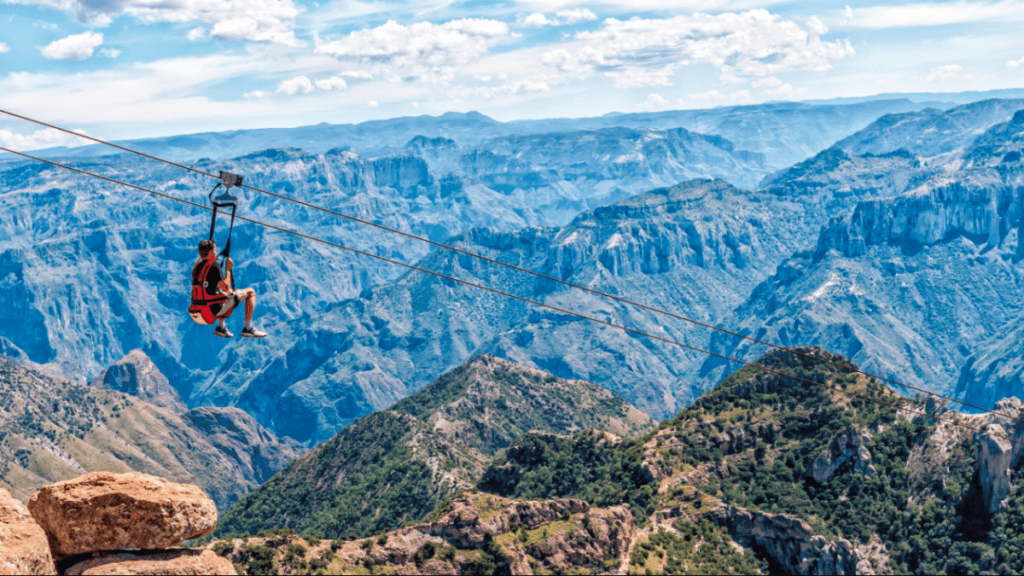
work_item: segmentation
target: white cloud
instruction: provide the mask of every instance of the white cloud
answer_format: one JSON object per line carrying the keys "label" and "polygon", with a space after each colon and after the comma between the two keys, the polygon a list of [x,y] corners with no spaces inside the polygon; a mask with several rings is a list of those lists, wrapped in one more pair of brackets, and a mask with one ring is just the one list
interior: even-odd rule
{"label": "white cloud", "polygon": [[648,95],[644,101],[638,105],[639,108],[651,111],[668,109],[673,103],[657,93],[653,93]]}
{"label": "white cloud", "polygon": [[996,2],[960,1],[955,2],[931,3],[921,3],[892,6],[881,5],[856,9],[856,18],[851,10],[847,9],[847,15],[850,20],[846,25],[863,28],[876,29],[932,26],[987,21],[1024,20],[1024,3],[1019,0],[1004,0]]}
{"label": "white cloud", "polygon": [[774,88],[762,91],[764,94],[774,96],[781,97],[785,99],[792,99],[803,94],[807,89],[802,87],[796,88],[789,83],[785,83]]}
{"label": "white cloud", "polygon": [[330,56],[342,61],[356,62],[377,70],[390,80],[411,79],[424,79],[435,82],[452,80],[456,71],[480,57],[502,38],[508,36],[508,25],[495,20],[465,18],[440,24],[421,22],[405,26],[391,20],[376,28],[355,31],[338,40],[317,43],[316,53]]}
{"label": "white cloud", "polygon": [[965,72],[963,66],[951,64],[938,67],[932,70],[926,78],[928,82],[933,82],[960,81],[973,79],[973,75]]}
{"label": "white cloud", "polygon": [[543,13],[536,12],[531,14],[525,19],[523,23],[528,26],[542,27],[555,24],[554,22],[548,19]]}
{"label": "white cloud", "polygon": [[269,93],[258,90],[247,92],[243,94],[243,97],[249,99],[254,99],[263,98],[269,95]]}
{"label": "white cloud", "polygon": [[103,34],[93,32],[86,32],[81,34],[73,35],[55,41],[40,49],[43,56],[48,59],[65,60],[83,60],[92,56],[95,49],[103,43]]}
{"label": "white cloud", "polygon": [[206,38],[207,32],[204,28],[200,27],[196,27],[189,31],[186,36],[189,41],[197,41]]}
{"label": "white cloud", "polygon": [[5,43],[0,42],[0,53],[5,53],[10,51],[10,47]]}
{"label": "white cloud", "polygon": [[[0,143],[4,147],[15,150],[24,151],[60,146],[72,147],[90,144],[90,142],[54,129],[48,128],[28,134],[19,134],[6,130],[0,129]],[[75,132],[83,135],[88,133],[82,130],[75,130]]]}
{"label": "white cloud", "polygon": [[73,13],[78,20],[92,26],[104,26],[110,24],[113,18],[125,14],[132,16],[144,22],[202,22],[213,24],[211,36],[217,39],[277,43],[295,46],[300,44],[294,36],[295,20],[301,11],[292,0],[0,0],[4,2],[39,6]]}
{"label": "white cloud", "polygon": [[773,76],[770,77],[759,79],[752,82],[752,86],[756,88],[765,87],[775,87],[780,86],[784,83],[781,80]]}
{"label": "white cloud", "polygon": [[1024,56],[1020,59],[1015,61],[1011,61],[1007,62],[1007,66],[1012,68],[1023,67],[1024,67]]}
{"label": "white cloud", "polygon": [[760,9],[741,13],[726,13],[717,15],[697,14],[664,19],[646,19],[635,17],[626,21],[608,18],[600,31],[578,33],[575,37],[582,46],[573,54],[563,48],[548,52],[541,60],[567,74],[584,74],[595,71],[614,78],[618,86],[668,85],[676,68],[697,62],[707,62],[717,67],[726,81],[768,76],[788,70],[806,70],[823,71],[831,69],[831,61],[855,54],[848,41],[824,42],[814,30],[807,31],[794,22]]}
{"label": "white cloud", "polygon": [[288,95],[294,95],[298,93],[305,94],[311,92],[314,88],[313,84],[306,76],[296,76],[294,78],[280,82],[275,93],[282,93]]}
{"label": "white cloud", "polygon": [[105,48],[100,50],[100,54],[106,57],[111,58],[117,58],[122,52],[121,50],[112,48]]}
{"label": "white cloud", "polygon": [[820,36],[826,34],[828,30],[827,26],[816,16],[812,16],[806,23],[808,28],[814,33]]}
{"label": "white cloud", "polygon": [[712,90],[707,92],[694,94],[689,95],[688,99],[698,105],[705,106],[716,106],[740,104],[744,104],[752,102],[750,94],[747,90],[741,90],[728,94],[723,95],[716,90]]}
{"label": "white cloud", "polygon": [[356,79],[368,80],[372,80],[373,78],[372,74],[364,71],[344,71],[337,74],[339,76]]}
{"label": "white cloud", "polygon": [[416,109],[419,109],[419,105],[418,102],[414,101],[410,104]]}
{"label": "white cloud", "polygon": [[332,77],[318,80],[314,83],[318,89],[328,91],[337,89],[338,90],[343,90],[347,89],[347,84],[344,79],[339,76],[334,76]]}
{"label": "white cloud", "polygon": [[379,103],[375,100],[371,100],[367,102],[367,106],[373,108],[379,107]]}
{"label": "white cloud", "polygon": [[523,22],[524,25],[537,27],[573,25],[583,22],[596,20],[597,16],[591,11],[585,8],[571,9],[558,11],[555,15],[549,18],[540,12],[536,12],[529,15]]}

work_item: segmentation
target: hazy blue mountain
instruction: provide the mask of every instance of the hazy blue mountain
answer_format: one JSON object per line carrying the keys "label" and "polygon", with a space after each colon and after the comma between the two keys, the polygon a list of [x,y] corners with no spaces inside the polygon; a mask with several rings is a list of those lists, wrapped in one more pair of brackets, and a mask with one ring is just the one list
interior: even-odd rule
{"label": "hazy blue mountain", "polygon": [[[921,103],[902,98],[847,104],[827,104],[815,105],[787,102],[705,109],[605,115],[591,118],[563,118],[501,122],[475,112],[399,118],[338,125],[324,123],[304,127],[244,130],[119,141],[121,145],[170,159],[191,161],[201,157],[229,158],[266,148],[294,147],[313,153],[322,153],[337,148],[349,149],[363,156],[376,156],[401,147],[416,137],[451,139],[461,146],[476,147],[493,138],[621,127],[625,128],[668,130],[679,128],[729,139],[740,149],[746,149],[765,154],[770,165],[778,169],[810,156],[864,127],[882,115],[920,110],[937,103]],[[72,148],[54,148],[45,152],[52,156],[93,156],[110,154],[112,149],[97,145]]]}
{"label": "hazy blue mountain", "polygon": [[[1019,325],[1024,282],[1020,236],[1024,200],[1021,196],[1024,168],[1020,158],[1024,142],[1024,109],[1007,122],[994,126],[956,153],[961,170],[936,174],[920,185],[895,198],[863,200],[851,214],[834,218],[823,228],[815,249],[797,254],[780,265],[775,275],[758,286],[728,322],[742,331],[785,345],[816,344],[845,354],[866,369],[905,382],[948,393],[952,391],[990,406],[997,399],[1021,392],[1017,379],[1021,351],[1013,338]],[[729,337],[715,337],[716,350],[751,356],[755,350]],[[720,363],[708,361],[704,370],[711,375]]]}
{"label": "hazy blue mountain", "polygon": [[929,108],[924,110],[883,116],[864,129],[836,143],[836,147],[850,154],[882,154],[901,149],[922,157],[933,157],[965,147],[994,125],[1008,121],[1017,110],[1024,108],[1024,98],[1011,99],[992,99],[967,104],[944,110]]}

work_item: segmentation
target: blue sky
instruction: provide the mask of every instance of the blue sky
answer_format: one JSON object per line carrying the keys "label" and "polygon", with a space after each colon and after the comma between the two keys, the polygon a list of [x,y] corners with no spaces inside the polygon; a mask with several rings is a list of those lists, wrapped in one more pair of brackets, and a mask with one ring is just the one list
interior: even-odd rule
{"label": "blue sky", "polygon": [[[819,99],[893,92],[955,92],[1024,87],[1024,0],[889,3],[860,3],[628,0],[589,2],[530,0],[437,2],[294,0],[0,0],[0,107],[110,139],[249,128],[356,122],[372,119],[475,110],[501,120],[689,108],[783,100]],[[66,137],[12,121],[0,120],[0,144],[23,149],[75,144]]]}

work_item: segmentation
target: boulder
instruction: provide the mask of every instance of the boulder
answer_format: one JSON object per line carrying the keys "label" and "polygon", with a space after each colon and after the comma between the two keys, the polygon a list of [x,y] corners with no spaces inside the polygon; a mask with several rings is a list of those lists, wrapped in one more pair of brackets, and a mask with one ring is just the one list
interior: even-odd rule
{"label": "boulder", "polygon": [[115,553],[78,562],[64,571],[65,576],[106,575],[229,575],[236,574],[232,563],[209,550],[196,550],[178,549],[151,553]]}
{"label": "boulder", "polygon": [[29,508],[32,515],[48,536],[52,552],[63,557],[89,552],[128,548],[149,550],[173,547],[185,540],[211,534],[216,527],[217,513],[214,502],[200,489],[194,485],[172,483],[164,479],[135,472],[120,474],[105,472],[92,472],[71,480],[45,486],[29,500]]}
{"label": "boulder", "polygon": [[0,488],[0,575],[17,575],[56,574],[56,570],[45,533],[33,520],[27,508],[20,502],[12,498],[6,490]]}

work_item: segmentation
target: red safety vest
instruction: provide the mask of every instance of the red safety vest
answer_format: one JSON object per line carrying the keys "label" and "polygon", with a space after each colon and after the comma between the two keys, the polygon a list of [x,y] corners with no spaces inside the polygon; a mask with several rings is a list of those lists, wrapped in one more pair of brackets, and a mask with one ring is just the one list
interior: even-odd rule
{"label": "red safety vest", "polygon": [[[214,304],[224,304],[228,298],[225,294],[209,295],[207,291],[207,275],[217,259],[207,259],[197,278],[195,275],[191,290],[191,305],[188,310],[191,317],[196,323],[203,325],[212,325],[218,318],[209,307]],[[198,266],[203,262],[197,262],[193,269]],[[232,310],[224,318],[230,317]]]}

